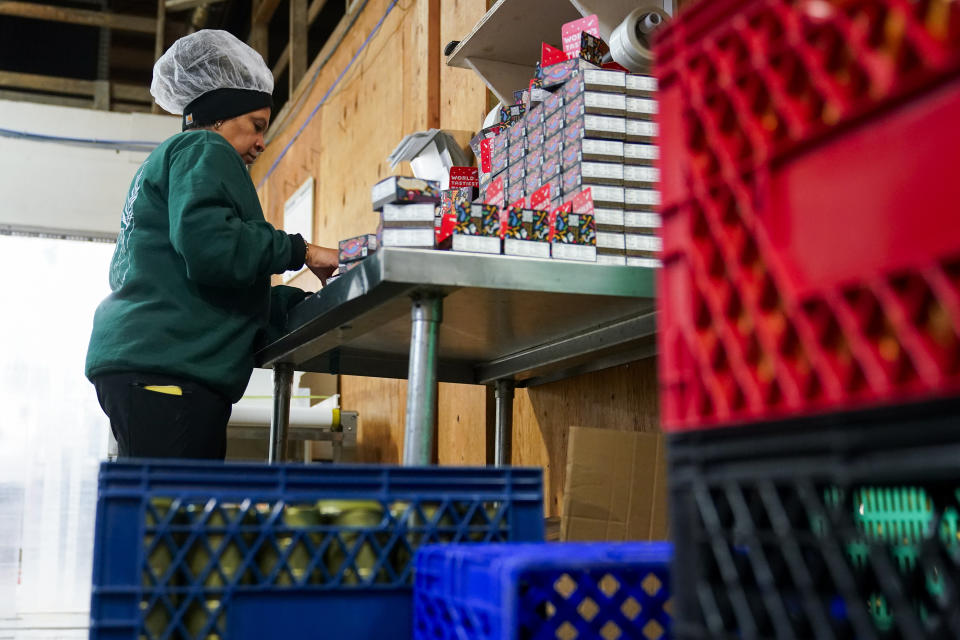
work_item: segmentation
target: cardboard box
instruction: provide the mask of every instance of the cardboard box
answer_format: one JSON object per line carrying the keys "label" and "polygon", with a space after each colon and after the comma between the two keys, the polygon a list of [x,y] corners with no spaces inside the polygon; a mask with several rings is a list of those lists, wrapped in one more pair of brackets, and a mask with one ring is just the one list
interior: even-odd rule
{"label": "cardboard box", "polygon": [[544,108],[542,104],[538,104],[538,105],[529,110],[524,117],[524,127],[527,132],[541,126],[544,120]]}
{"label": "cardboard box", "polygon": [[659,171],[656,167],[652,167],[635,165],[627,165],[623,167],[623,182],[626,187],[652,187],[659,183],[660,176]]}
{"label": "cardboard box", "polygon": [[567,260],[581,262],[596,262],[597,254],[597,248],[593,245],[568,244],[560,243],[553,243],[551,246],[551,257],[560,260]]}
{"label": "cardboard box", "polygon": [[662,240],[658,235],[636,234],[625,234],[625,240],[626,256],[631,257],[657,258],[662,250]]}
{"label": "cardboard box", "polygon": [[623,155],[623,143],[618,140],[604,140],[584,138],[580,142],[580,156],[583,161],[594,161],[621,164]]}
{"label": "cardboard box", "polygon": [[[507,172],[507,186],[523,182],[526,172],[525,159],[521,159],[519,162],[511,164]],[[513,201],[513,199],[508,198],[508,201]]]}
{"label": "cardboard box", "polygon": [[[565,141],[581,138],[590,138],[616,140],[625,140],[627,121],[624,117],[610,116],[603,116],[586,114],[574,120],[567,120],[565,126]],[[654,124],[644,122],[642,124]],[[642,121],[634,121],[639,123]]]}
{"label": "cardboard box", "polygon": [[586,90],[601,91],[621,94],[625,93],[625,81],[626,75],[623,71],[596,69],[585,69],[583,72],[583,82]]}
{"label": "cardboard box", "polygon": [[649,211],[624,211],[624,227],[627,232],[637,232],[652,233],[661,226],[661,219],[660,214]]}
{"label": "cardboard box", "polygon": [[470,235],[453,234],[452,250],[457,251],[499,255],[502,251],[502,240],[498,237],[493,237]]}
{"label": "cardboard box", "polygon": [[533,213],[531,210],[523,208],[522,200],[516,204],[509,207],[506,212],[506,222],[504,230],[503,237],[507,239],[526,240],[532,239]]}
{"label": "cardboard box", "polygon": [[538,146],[530,149],[524,159],[524,169],[526,174],[528,174],[538,170],[542,164],[543,156],[542,146]]}
{"label": "cardboard box", "polygon": [[492,154],[491,161],[491,174],[495,175],[505,170],[508,165],[508,154],[506,150]]}
{"label": "cardboard box", "polygon": [[642,142],[651,143],[655,141],[658,134],[658,127],[657,123],[644,120],[630,119],[625,121],[625,139],[629,142]]}
{"label": "cardboard box", "polygon": [[617,233],[624,233],[624,210],[616,208],[595,207],[594,211],[594,215],[597,227],[597,231]]}
{"label": "cardboard box", "polygon": [[624,190],[624,207],[626,210],[639,211],[655,211],[661,201],[659,190],[649,188],[645,189],[641,188],[628,188]]}
{"label": "cardboard box", "polygon": [[465,207],[457,207],[455,211],[457,216],[454,231],[455,234],[466,235],[480,235],[482,226],[482,212],[481,207],[486,206],[491,206],[496,207],[496,205],[478,205],[472,204]]}
{"label": "cardboard box", "polygon": [[434,228],[432,225],[428,228],[397,228],[383,229],[381,232],[381,244],[385,247],[435,248],[436,236]]}
{"label": "cardboard box", "polygon": [[659,148],[654,144],[624,143],[623,148],[623,160],[625,164],[632,165],[653,166],[659,158]]}
{"label": "cardboard box", "polygon": [[564,119],[565,123],[570,123],[574,122],[583,116],[584,112],[584,97],[582,93],[575,97],[566,101],[563,108]]}
{"label": "cardboard box", "polygon": [[523,146],[523,141],[525,134],[525,129],[522,123],[517,123],[507,128],[508,146],[511,148],[518,144]]}
{"label": "cardboard box", "polygon": [[411,177],[397,176],[391,176],[379,182],[372,187],[371,194],[374,210],[380,211],[385,204],[393,204],[409,202],[438,202],[440,197],[440,187],[438,182]]}
{"label": "cardboard box", "polygon": [[551,178],[561,173],[561,154],[558,152],[548,155],[544,155],[543,161],[541,167],[541,179],[547,181]]}
{"label": "cardboard box", "polygon": [[622,254],[605,254],[599,248],[598,251],[596,262],[601,265],[626,266],[626,256]]}
{"label": "cardboard box", "polygon": [[561,521],[561,539],[565,541],[598,541],[665,540],[669,534],[665,438],[662,434],[618,431],[574,426],[570,428],[567,455],[567,465]]}
{"label": "cardboard box", "polygon": [[623,165],[614,163],[590,162],[581,162],[564,171],[562,175],[563,193],[579,191],[588,186],[601,185],[619,186],[623,184]]}
{"label": "cardboard box", "polygon": [[508,167],[512,167],[518,164],[522,165],[524,159],[526,154],[526,147],[524,141],[521,144],[513,145],[508,148],[507,159],[508,157]]}
{"label": "cardboard box", "polygon": [[630,96],[625,98],[625,107],[627,118],[646,120],[653,120],[658,112],[658,104],[656,99],[640,97]]}
{"label": "cardboard box", "polygon": [[658,268],[662,267],[662,263],[659,259],[649,258],[632,257],[628,256],[626,259],[626,265],[631,266],[649,268]]}
{"label": "cardboard box", "polygon": [[[584,100],[583,104],[584,112],[588,114],[623,116],[627,114],[627,98],[622,94],[617,94],[592,91],[586,91],[582,94]],[[640,98],[633,98],[636,100],[644,100]]]}
{"label": "cardboard box", "polygon": [[564,97],[564,104],[565,104],[577,98],[585,89],[582,75],[576,75],[567,81],[562,88],[562,90]]}
{"label": "cardboard box", "polygon": [[541,173],[540,169],[538,166],[536,169],[526,172],[524,183],[525,187],[525,194],[531,194],[542,186]]}
{"label": "cardboard box", "polygon": [[654,77],[641,74],[627,74],[625,81],[625,88],[626,94],[632,96],[653,97],[657,90],[657,81]]}

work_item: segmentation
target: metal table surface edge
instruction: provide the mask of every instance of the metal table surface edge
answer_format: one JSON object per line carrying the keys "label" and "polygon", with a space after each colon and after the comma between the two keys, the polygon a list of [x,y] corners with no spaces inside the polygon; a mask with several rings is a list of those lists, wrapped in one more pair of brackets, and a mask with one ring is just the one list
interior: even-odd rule
{"label": "metal table surface edge", "polygon": [[[351,370],[344,357],[332,357],[329,353],[343,345],[336,333],[359,317],[375,311],[389,302],[421,293],[447,295],[460,288],[473,288],[639,298],[651,300],[649,312],[629,316],[605,326],[591,328],[556,341],[533,344],[527,349],[495,361],[476,363],[472,372],[461,364],[440,362],[439,381],[491,385],[496,378],[515,378],[541,364],[560,361],[571,346],[577,356],[589,355],[583,351],[605,345],[607,349],[631,342],[648,345],[655,332],[655,314],[652,309],[654,293],[654,270],[645,268],[581,263],[566,261],[385,247],[330,285],[292,309],[287,318],[287,333],[255,354],[257,367],[269,368],[278,363],[290,363],[296,368],[313,359],[327,366],[314,369],[299,369],[329,372],[333,362],[346,368],[337,372],[364,376],[363,368]],[[404,368],[393,354],[383,355],[386,375],[377,377],[403,377]],[[330,346],[322,355],[298,360],[298,354],[308,343],[326,341]],[[632,352],[640,358],[652,355],[653,347],[645,346]],[[378,354],[356,354],[371,365],[377,362]],[[585,370],[579,365],[576,374]]]}
{"label": "metal table surface edge", "polygon": [[[432,410],[438,381],[496,385],[496,465],[510,465],[513,388],[550,381],[651,356],[655,353],[654,272],[649,269],[503,256],[391,248],[384,248],[290,311],[287,318],[287,334],[256,354],[257,366],[275,368],[274,412],[270,433],[271,462],[282,460],[286,450],[290,385],[293,369],[409,378],[403,464],[428,464],[435,428],[433,411],[410,411],[420,393],[428,399]],[[582,326],[566,335],[547,337],[482,363],[444,362],[437,355],[438,330],[443,318],[443,298],[460,289],[480,289],[645,300],[635,311],[604,320],[599,326]],[[412,309],[407,375],[397,353],[349,351],[352,323],[359,322],[361,336],[391,322]],[[409,306],[394,304],[405,297]]]}

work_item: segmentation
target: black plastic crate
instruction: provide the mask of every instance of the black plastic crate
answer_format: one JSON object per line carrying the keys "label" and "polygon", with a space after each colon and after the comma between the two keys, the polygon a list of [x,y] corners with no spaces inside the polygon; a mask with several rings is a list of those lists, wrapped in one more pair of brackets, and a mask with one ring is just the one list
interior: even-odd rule
{"label": "black plastic crate", "polygon": [[947,402],[671,436],[669,453],[672,524],[675,548],[672,582],[674,586],[674,637],[684,639],[848,639],[868,640],[960,639],[960,401]]}

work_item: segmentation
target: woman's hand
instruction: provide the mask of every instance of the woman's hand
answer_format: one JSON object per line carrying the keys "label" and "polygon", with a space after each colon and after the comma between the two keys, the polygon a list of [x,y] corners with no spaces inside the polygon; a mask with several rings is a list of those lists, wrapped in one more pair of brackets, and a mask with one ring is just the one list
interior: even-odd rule
{"label": "woman's hand", "polygon": [[327,279],[335,272],[339,265],[338,260],[339,254],[337,250],[314,245],[308,243],[305,258],[305,264],[320,280],[325,287]]}

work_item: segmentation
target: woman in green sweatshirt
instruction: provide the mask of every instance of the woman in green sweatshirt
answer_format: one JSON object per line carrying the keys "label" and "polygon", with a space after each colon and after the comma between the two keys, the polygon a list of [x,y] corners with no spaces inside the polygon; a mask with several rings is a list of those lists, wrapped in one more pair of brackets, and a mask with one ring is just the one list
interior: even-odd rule
{"label": "woman in green sweatshirt", "polygon": [[97,309],[86,362],[86,375],[95,385],[100,404],[108,416],[122,457],[224,458],[227,426],[232,404],[240,398],[252,373],[254,353],[273,323],[279,325],[289,308],[304,298],[302,290],[269,284],[271,275],[308,266],[323,282],[337,267],[337,253],[275,229],[265,219],[247,168],[264,149],[264,134],[271,116],[273,76],[259,55],[227,32],[204,30],[178,40],[156,63],[151,91],[159,104],[171,113],[183,113],[183,132],[170,138],[154,150],[136,172],[123,207],[120,232],[108,275],[112,292]]}

